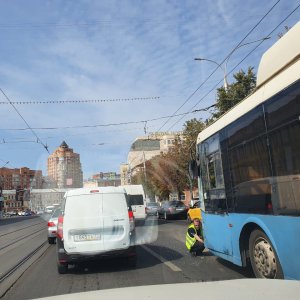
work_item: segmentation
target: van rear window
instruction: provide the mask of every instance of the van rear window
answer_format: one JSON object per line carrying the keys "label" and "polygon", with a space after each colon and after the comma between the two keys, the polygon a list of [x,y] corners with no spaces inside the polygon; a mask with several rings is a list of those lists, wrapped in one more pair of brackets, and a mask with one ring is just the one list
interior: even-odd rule
{"label": "van rear window", "polygon": [[144,204],[143,195],[129,195],[129,202],[131,206],[134,205],[142,205]]}

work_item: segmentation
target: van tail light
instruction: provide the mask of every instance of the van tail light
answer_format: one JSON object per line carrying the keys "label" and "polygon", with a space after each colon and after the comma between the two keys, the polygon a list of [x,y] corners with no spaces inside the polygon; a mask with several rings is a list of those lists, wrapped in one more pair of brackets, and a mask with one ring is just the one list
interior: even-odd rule
{"label": "van tail light", "polygon": [[63,239],[63,218],[64,218],[61,214],[58,218],[57,231],[57,237],[61,239],[62,241]]}
{"label": "van tail light", "polygon": [[47,226],[50,227],[55,227],[56,226],[54,222],[48,222]]}
{"label": "van tail light", "polygon": [[267,205],[267,213],[270,213],[270,215],[273,211],[273,207],[271,202],[268,202]]}
{"label": "van tail light", "polygon": [[135,227],[134,218],[133,212],[132,211],[128,211],[129,220],[130,226],[130,231],[133,231]]}

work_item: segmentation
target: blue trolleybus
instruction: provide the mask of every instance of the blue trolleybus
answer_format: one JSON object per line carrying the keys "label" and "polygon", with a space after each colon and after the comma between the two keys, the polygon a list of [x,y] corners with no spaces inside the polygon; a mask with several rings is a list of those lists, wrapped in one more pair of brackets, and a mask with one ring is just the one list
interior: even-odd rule
{"label": "blue trolleybus", "polygon": [[257,87],[253,93],[200,133],[197,139],[197,149],[199,196],[201,203],[205,243],[207,248],[214,254],[239,266],[251,266],[256,277],[263,278],[275,278],[300,279],[300,21],[264,54],[260,63],[257,76]]}

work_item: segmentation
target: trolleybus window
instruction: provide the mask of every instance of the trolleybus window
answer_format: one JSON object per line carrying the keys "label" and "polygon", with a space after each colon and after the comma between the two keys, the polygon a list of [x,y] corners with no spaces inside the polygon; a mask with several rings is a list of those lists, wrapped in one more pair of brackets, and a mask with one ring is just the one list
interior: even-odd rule
{"label": "trolleybus window", "polygon": [[269,136],[272,159],[273,170],[274,176],[272,182],[272,201],[277,214],[300,214],[300,208],[300,126],[300,80],[298,82],[275,97],[265,105],[267,125]]}
{"label": "trolleybus window", "polygon": [[226,204],[223,173],[219,143],[219,135],[215,135],[206,141],[202,143],[202,146],[200,152],[201,163],[200,164],[203,181],[204,197],[206,211],[219,212],[225,211],[227,207]]}

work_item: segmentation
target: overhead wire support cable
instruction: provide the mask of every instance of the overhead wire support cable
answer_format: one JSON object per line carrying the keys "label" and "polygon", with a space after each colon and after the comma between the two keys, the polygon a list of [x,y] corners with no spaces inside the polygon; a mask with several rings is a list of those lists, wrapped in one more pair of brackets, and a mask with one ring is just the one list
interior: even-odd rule
{"label": "overhead wire support cable", "polygon": [[[230,74],[247,58],[265,41],[262,41],[252,49],[246,56],[229,71],[228,74]],[[272,35],[293,13],[300,7],[300,3],[296,8],[291,11],[271,32],[269,32],[268,36]],[[212,89],[211,89],[190,109],[191,111],[204,99],[212,92],[214,91],[223,80],[222,78],[221,80],[216,83],[213,87]],[[168,128],[168,132],[170,130],[178,123],[182,120],[184,116],[183,116],[172,125]]]}
{"label": "overhead wire support cable", "polygon": [[156,100],[160,98],[161,97],[138,97],[134,98],[129,98],[109,99],[90,99],[70,100],[58,100],[38,101],[11,101],[11,103],[4,102],[0,102],[0,104],[11,104],[18,105],[45,104],[59,104],[88,103],[110,102],[125,102],[132,101],[151,100]]}
{"label": "overhead wire support cable", "polygon": [[[170,118],[163,123],[158,130],[159,131],[168,123],[171,118],[176,117],[176,113],[193,97],[199,90],[211,77],[218,69],[219,67],[217,66],[210,74],[197,88],[184,102],[170,117]],[[268,15],[278,4],[281,0],[278,0],[265,14],[257,23],[235,47],[230,52],[223,60],[220,64],[220,65],[224,63],[226,60],[243,42],[255,29]]]}
{"label": "overhead wire support cable", "polygon": [[24,122],[27,126],[28,128],[37,139],[37,143],[40,143],[46,150],[50,155],[49,149],[48,151],[48,146],[41,141],[41,140],[35,132],[30,126],[23,116],[22,115],[11,101],[9,98],[2,89],[1,87],[0,90],[4,96],[14,109],[16,112]]}
{"label": "overhead wire support cable", "polygon": [[[133,121],[116,123],[101,124],[89,125],[80,125],[72,126],[52,127],[48,127],[24,128],[20,128],[12,129],[14,128],[6,129],[0,129],[0,130],[13,131],[18,131],[33,130],[51,130],[68,129],[89,128],[105,127],[114,126],[119,126],[133,124],[137,124],[141,123],[143,124],[163,119],[170,117],[171,116],[164,116],[160,117],[146,120]],[[176,116],[180,116],[198,112],[201,111],[206,111],[215,106],[216,105],[211,105],[211,106],[204,108],[191,111],[179,114]]]}

